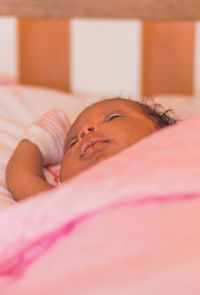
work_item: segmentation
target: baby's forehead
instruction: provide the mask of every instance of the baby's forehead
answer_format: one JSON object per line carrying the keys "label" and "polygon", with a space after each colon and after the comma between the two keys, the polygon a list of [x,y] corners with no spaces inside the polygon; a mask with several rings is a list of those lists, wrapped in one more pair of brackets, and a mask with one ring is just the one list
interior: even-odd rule
{"label": "baby's forehead", "polygon": [[83,117],[86,117],[94,113],[100,113],[98,112],[106,113],[113,110],[117,108],[126,108],[130,106],[130,102],[126,99],[106,99],[93,104],[88,107],[81,112],[77,119],[79,119]]}
{"label": "baby's forehead", "polygon": [[89,122],[95,122],[95,120],[99,120],[100,116],[105,116],[109,114],[113,111],[117,112],[132,108],[134,102],[126,99],[107,99],[98,102],[89,106],[80,113],[71,127],[69,133],[69,135],[75,131],[79,129],[85,124]]}

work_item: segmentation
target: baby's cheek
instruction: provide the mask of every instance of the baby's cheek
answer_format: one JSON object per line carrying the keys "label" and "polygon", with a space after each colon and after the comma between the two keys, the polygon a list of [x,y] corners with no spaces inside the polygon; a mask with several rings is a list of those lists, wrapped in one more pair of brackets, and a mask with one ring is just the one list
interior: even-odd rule
{"label": "baby's cheek", "polygon": [[60,176],[59,177],[61,182],[65,181],[72,177],[80,171],[80,167],[78,167],[78,164],[75,158],[72,153],[68,153],[70,154],[65,155],[61,164],[60,172]]}
{"label": "baby's cheek", "polygon": [[68,163],[68,159],[65,157],[64,157],[62,162],[61,165],[60,169],[60,173],[59,177],[61,182],[65,181],[68,177],[69,170],[69,166],[70,164]]}
{"label": "baby's cheek", "polygon": [[[62,169],[60,167],[59,178],[60,182],[64,181],[63,180],[63,176]],[[61,167],[62,167],[62,166],[61,165]]]}

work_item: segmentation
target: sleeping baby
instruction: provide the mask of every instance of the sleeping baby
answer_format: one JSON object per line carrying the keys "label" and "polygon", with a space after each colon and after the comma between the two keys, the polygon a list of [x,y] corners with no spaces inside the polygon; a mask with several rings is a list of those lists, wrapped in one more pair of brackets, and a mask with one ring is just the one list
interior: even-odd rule
{"label": "sleeping baby", "polygon": [[51,110],[39,118],[29,126],[19,144],[15,150],[7,165],[6,178],[8,188],[16,201],[24,199],[41,191],[53,188],[46,180],[43,171],[43,167],[55,164],[61,163],[59,178],[61,183],[68,180],[84,170],[109,157],[116,154],[143,139],[162,127],[175,124],[177,121],[168,114],[170,110],[163,112],[158,110],[158,105],[149,106],[147,103],[140,103],[133,100],[119,98],[107,99],[96,103],[83,110],[69,129],[69,122],[64,112],[60,110]]}

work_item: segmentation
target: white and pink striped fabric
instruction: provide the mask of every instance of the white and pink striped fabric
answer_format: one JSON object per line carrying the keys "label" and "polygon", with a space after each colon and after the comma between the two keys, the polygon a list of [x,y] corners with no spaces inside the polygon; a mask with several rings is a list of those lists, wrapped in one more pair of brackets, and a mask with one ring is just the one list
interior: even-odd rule
{"label": "white and pink striped fabric", "polygon": [[70,123],[67,114],[63,110],[55,109],[51,109],[35,120],[31,125],[27,127],[23,136],[23,139],[26,139],[37,145],[41,152],[43,156],[45,166],[55,165],[56,164],[61,163],[63,156],[63,151],[66,135],[70,127]]}
{"label": "white and pink striped fabric", "polygon": [[63,185],[51,191],[40,194],[2,212],[0,216],[0,229],[1,233],[0,252],[0,295],[45,295],[85,294],[90,295],[133,295],[165,294],[163,295],[188,294],[196,295],[200,293],[199,281],[200,277],[199,267],[200,263],[200,183],[199,179],[200,171],[200,117],[196,117],[177,125],[165,128],[144,139],[137,144],[87,170]]}

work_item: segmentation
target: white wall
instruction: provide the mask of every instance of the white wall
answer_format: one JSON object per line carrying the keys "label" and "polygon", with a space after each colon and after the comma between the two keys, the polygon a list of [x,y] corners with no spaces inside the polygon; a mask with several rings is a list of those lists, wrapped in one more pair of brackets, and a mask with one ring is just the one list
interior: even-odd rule
{"label": "white wall", "polygon": [[139,21],[122,20],[104,20],[74,19],[71,23],[71,49],[72,59],[71,63],[72,67],[72,89],[77,92],[89,93],[93,94],[114,96],[122,94],[129,94],[138,95],[140,91],[139,87],[140,83],[140,55],[141,49],[140,47],[141,25]]}

